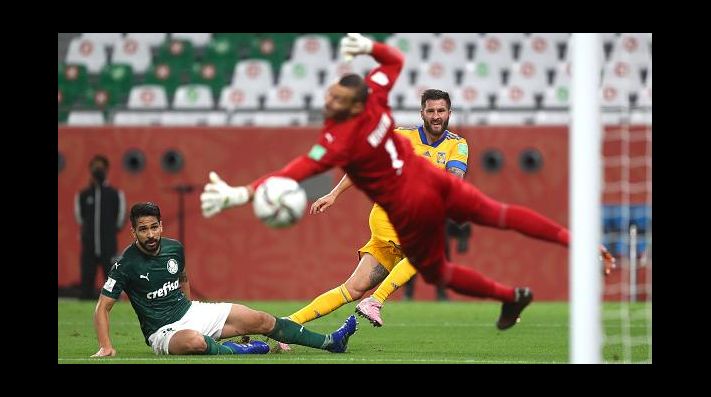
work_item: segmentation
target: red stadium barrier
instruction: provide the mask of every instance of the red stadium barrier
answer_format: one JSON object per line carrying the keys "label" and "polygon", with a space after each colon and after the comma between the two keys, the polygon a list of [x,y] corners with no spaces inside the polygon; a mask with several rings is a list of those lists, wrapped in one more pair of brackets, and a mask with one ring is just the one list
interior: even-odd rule
{"label": "red stadium barrier", "polygon": [[[229,184],[241,184],[282,166],[296,155],[307,153],[317,138],[318,129],[312,128],[229,128],[146,127],[58,127],[59,152],[65,157],[65,168],[59,173],[58,206],[58,286],[63,287],[79,283],[79,230],[73,215],[73,195],[88,183],[88,161],[96,153],[106,154],[111,163],[108,179],[111,184],[124,190],[128,209],[137,201],[153,201],[159,204],[163,213],[164,236],[178,238],[177,216],[178,200],[171,187],[184,183],[197,185],[195,191],[186,197],[185,239],[187,266],[192,289],[198,298],[215,300],[288,299],[310,299],[344,281],[352,272],[357,261],[356,249],[370,238],[367,219],[371,204],[360,191],[349,191],[324,215],[308,216],[291,229],[271,230],[254,219],[251,208],[236,209],[211,219],[202,219],[199,206],[199,194],[210,170],[216,170]],[[568,140],[566,127],[475,127],[454,130],[468,139],[470,150],[468,180],[497,200],[528,206],[567,226],[568,222]],[[489,229],[475,225],[468,254],[454,254],[454,260],[477,269],[502,283],[533,287],[539,300],[566,300],[568,293],[567,248],[523,237],[515,232]],[[142,173],[132,174],[123,169],[122,156],[131,148],[141,149],[146,159],[146,166]],[[538,149],[543,159],[541,170],[532,174],[519,167],[519,153],[530,148]],[[182,172],[172,174],[161,169],[161,156],[168,149],[180,150],[185,162]],[[496,173],[487,173],[481,166],[481,156],[487,149],[498,149],[503,155],[505,165]],[[434,288],[419,280],[415,296],[419,299],[435,299]],[[128,219],[119,239],[119,246],[124,247],[131,242]],[[332,173],[334,185],[343,174],[338,170]],[[450,292],[451,299],[465,299]]]}

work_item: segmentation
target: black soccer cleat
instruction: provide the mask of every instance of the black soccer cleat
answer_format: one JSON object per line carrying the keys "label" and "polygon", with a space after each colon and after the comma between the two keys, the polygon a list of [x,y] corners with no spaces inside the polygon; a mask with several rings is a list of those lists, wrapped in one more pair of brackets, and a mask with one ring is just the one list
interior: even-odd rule
{"label": "black soccer cleat", "polygon": [[499,330],[505,330],[513,326],[520,321],[520,313],[530,304],[533,299],[533,294],[531,290],[527,288],[515,288],[516,300],[513,302],[507,302],[503,303],[501,313],[496,325]]}

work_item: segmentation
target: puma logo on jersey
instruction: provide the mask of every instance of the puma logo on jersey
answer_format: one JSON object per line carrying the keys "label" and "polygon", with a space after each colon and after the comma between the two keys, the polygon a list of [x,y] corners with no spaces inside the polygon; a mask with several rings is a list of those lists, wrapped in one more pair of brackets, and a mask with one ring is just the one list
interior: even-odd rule
{"label": "puma logo on jersey", "polygon": [[141,274],[140,276],[139,274],[139,278],[144,278],[148,281],[150,281],[148,276],[149,274],[149,272],[147,272],[145,276]]}

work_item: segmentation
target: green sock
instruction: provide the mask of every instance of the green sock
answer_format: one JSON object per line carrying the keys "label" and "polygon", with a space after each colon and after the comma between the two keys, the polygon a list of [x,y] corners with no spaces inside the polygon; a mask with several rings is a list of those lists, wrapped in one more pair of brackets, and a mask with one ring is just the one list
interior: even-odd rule
{"label": "green sock", "polygon": [[276,318],[276,323],[274,328],[267,336],[277,341],[289,344],[293,343],[320,349],[324,349],[332,344],[332,339],[330,335],[323,335],[309,330],[301,325],[286,318]]}
{"label": "green sock", "polygon": [[234,352],[229,348],[221,344],[220,344],[210,337],[206,335],[203,335],[205,341],[207,345],[207,348],[203,354],[208,355],[217,355],[234,354]]}

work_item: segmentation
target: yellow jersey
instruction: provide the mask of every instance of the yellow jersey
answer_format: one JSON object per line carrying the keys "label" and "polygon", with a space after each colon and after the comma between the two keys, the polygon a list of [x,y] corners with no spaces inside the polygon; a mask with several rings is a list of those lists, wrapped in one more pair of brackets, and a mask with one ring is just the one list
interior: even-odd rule
{"label": "yellow jersey", "polygon": [[[416,154],[426,158],[435,166],[446,172],[445,169],[453,167],[458,168],[466,172],[467,170],[468,152],[468,146],[466,140],[456,134],[446,130],[439,139],[431,144],[428,144],[423,125],[416,128],[395,128],[395,132],[408,139],[414,148]],[[377,204],[374,204],[369,217],[369,224],[372,237],[391,242],[399,245],[399,240],[396,232],[389,219],[385,210]]]}

